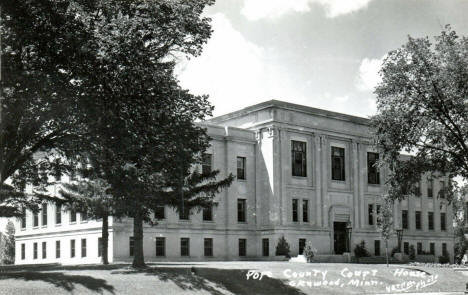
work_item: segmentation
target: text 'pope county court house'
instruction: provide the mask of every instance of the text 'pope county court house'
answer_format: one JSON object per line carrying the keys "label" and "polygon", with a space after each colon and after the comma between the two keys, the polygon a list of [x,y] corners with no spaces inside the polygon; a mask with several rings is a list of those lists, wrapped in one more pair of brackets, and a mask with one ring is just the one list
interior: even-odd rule
{"label": "text 'pope county court house'", "polygon": [[[301,253],[306,241],[312,241],[319,254],[341,254],[347,250],[349,237],[352,248],[362,240],[366,241],[367,249],[374,255],[384,255],[384,245],[376,226],[387,171],[374,166],[380,155],[372,145],[368,119],[273,100],[255,105],[204,122],[212,141],[201,169],[220,169],[220,178],[232,173],[237,177],[231,186],[216,197],[217,206],[199,211],[178,213],[169,207],[156,209],[156,215],[160,220],[157,226],[144,225],[144,253],[147,261],[172,260],[224,260],[273,259],[279,237],[284,236],[290,245],[292,257]],[[87,219],[85,214],[65,211],[51,203],[45,204],[38,214],[27,213],[25,217],[17,222],[16,247],[16,264],[45,263],[100,263],[101,222]],[[446,250],[453,255],[452,211],[443,197],[438,197],[438,191],[448,182],[446,178],[431,179],[425,174],[419,184],[419,195],[395,204],[394,219],[396,226],[403,228],[402,247],[405,253],[412,244],[418,253],[431,252],[438,256]],[[133,254],[133,223],[131,219],[109,219],[109,261],[130,261]],[[398,243],[395,237],[390,240],[390,250]]]}

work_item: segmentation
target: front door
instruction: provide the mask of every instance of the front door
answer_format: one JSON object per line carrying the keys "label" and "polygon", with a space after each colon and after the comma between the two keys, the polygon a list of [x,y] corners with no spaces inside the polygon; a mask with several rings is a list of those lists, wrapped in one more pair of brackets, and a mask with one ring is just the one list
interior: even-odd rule
{"label": "front door", "polygon": [[346,222],[334,222],[334,253],[337,254],[342,254],[347,251],[346,250],[346,238],[347,240],[346,233]]}

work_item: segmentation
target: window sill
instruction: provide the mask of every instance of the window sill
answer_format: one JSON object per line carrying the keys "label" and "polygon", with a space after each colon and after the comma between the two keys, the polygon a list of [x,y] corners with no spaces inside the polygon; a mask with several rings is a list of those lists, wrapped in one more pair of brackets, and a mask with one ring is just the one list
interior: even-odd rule
{"label": "window sill", "polygon": [[381,187],[381,184],[379,183],[368,183],[368,186],[375,187]]}
{"label": "window sill", "polygon": [[38,229],[39,227],[38,226],[34,226],[33,229]]}
{"label": "window sill", "polygon": [[245,221],[239,221],[236,223],[241,224],[249,224]]}
{"label": "window sill", "polygon": [[19,230],[23,231],[26,231],[26,228],[22,228]]}
{"label": "window sill", "polygon": [[62,226],[60,222],[59,224],[55,224],[56,227],[61,227]]}
{"label": "window sill", "polygon": [[307,175],[303,176],[294,175],[290,176],[294,179],[299,179],[304,180],[302,179],[307,179]]}
{"label": "window sill", "polygon": [[81,221],[80,223],[88,223],[88,221],[86,219],[85,221]]}
{"label": "window sill", "polygon": [[47,225],[42,225],[41,228],[47,228]]}
{"label": "window sill", "polygon": [[179,223],[180,222],[186,223],[192,221],[189,219],[179,219]]}
{"label": "window sill", "polygon": [[238,183],[239,182],[246,183],[247,181],[247,179],[243,178],[245,179],[241,179],[237,178]]}
{"label": "window sill", "polygon": [[346,183],[346,180],[343,180],[333,179],[330,181],[337,183]]}
{"label": "window sill", "polygon": [[204,223],[212,224],[215,223],[214,220],[202,220],[203,224]]}

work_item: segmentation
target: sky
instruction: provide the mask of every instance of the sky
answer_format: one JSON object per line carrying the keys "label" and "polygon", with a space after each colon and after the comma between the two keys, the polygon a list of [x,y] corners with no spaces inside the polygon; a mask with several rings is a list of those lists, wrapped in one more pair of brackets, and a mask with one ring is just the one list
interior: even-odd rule
{"label": "sky", "polygon": [[257,0],[217,0],[215,5],[207,8],[204,14],[212,19],[212,34],[199,57],[179,61],[177,72],[181,85],[197,95],[207,94],[215,107],[214,116],[222,115],[264,101],[275,99],[358,116],[367,117],[376,113],[375,97],[373,90],[380,78],[378,73],[385,54],[402,46],[409,36],[434,38],[448,23],[460,35],[468,35],[468,1],[464,0]]}

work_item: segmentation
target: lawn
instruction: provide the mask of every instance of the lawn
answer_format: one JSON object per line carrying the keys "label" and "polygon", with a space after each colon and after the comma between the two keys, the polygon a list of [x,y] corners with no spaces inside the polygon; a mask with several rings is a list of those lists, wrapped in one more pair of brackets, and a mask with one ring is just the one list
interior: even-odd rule
{"label": "lawn", "polygon": [[199,263],[165,263],[151,264],[148,269],[136,270],[124,264],[105,266],[51,266],[26,270],[0,269],[0,294],[162,294],[315,294],[370,294],[416,292],[423,294],[438,291],[463,293],[468,276],[468,272],[456,272],[451,269],[445,269],[425,267],[411,267],[403,265],[392,265],[388,268],[384,265],[338,264],[310,264],[283,262],[203,262]]}

